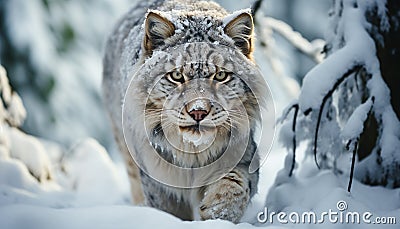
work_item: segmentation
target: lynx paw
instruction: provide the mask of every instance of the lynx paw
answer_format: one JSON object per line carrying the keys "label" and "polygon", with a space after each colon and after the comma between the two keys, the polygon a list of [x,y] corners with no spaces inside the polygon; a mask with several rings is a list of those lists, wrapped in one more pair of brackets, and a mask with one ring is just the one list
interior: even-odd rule
{"label": "lynx paw", "polygon": [[238,223],[242,216],[248,204],[250,195],[249,187],[244,183],[242,178],[235,172],[231,172],[225,177],[216,183],[210,185],[204,195],[204,197],[200,204],[199,214],[202,220],[213,219],[221,219],[228,220],[235,223]]}

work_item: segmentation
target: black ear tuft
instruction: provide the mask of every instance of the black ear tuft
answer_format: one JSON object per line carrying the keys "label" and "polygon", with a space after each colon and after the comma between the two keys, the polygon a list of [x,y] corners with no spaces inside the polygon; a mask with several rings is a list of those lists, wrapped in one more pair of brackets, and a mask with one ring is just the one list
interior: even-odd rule
{"label": "black ear tuft", "polygon": [[242,52],[245,55],[249,58],[251,58],[254,47],[253,46],[254,35],[253,34],[254,27],[253,23],[253,19],[250,13],[244,12],[231,19],[232,16],[230,15],[227,17],[229,21],[226,24],[224,31],[228,36],[232,38],[235,44]]}
{"label": "black ear tuft", "polygon": [[164,40],[171,36],[175,34],[175,28],[174,24],[167,19],[156,12],[151,11],[146,15],[145,28],[145,34],[144,41],[143,45],[146,52],[146,54],[150,55],[154,49],[164,44]]}

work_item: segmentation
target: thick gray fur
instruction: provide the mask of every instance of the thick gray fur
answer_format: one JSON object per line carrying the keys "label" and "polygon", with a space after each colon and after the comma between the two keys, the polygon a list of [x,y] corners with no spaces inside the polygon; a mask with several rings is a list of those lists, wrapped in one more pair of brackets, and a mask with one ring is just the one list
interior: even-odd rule
{"label": "thick gray fur", "polygon": [[[104,100],[113,125],[115,136],[120,150],[125,159],[131,183],[133,201],[137,204],[143,204],[157,208],[170,213],[185,220],[227,219],[233,222],[239,222],[253,195],[257,192],[258,172],[250,174],[248,170],[250,162],[256,154],[257,147],[253,139],[253,133],[259,121],[260,108],[258,102],[262,103],[265,85],[256,71],[257,67],[251,58],[252,44],[252,25],[245,25],[237,31],[248,30],[249,36],[231,36],[223,26],[241,12],[230,14],[216,3],[207,1],[183,0],[168,1],[156,0],[154,1],[142,1],[128,12],[119,22],[109,37],[105,50],[103,76],[103,84]],[[130,154],[123,135],[122,112],[124,97],[132,78],[136,74],[138,79],[132,83],[136,86],[133,102],[132,119],[142,120],[139,110],[148,107],[145,103],[148,89],[153,86],[156,76],[164,74],[170,70],[172,66],[182,65],[182,74],[191,75],[192,79],[203,79],[216,72],[215,67],[204,70],[201,66],[188,64],[192,62],[205,62],[217,65],[222,65],[233,72],[238,72],[238,79],[233,80],[226,84],[243,99],[249,119],[250,131],[250,137],[246,139],[240,139],[237,134],[233,144],[247,144],[246,150],[243,157],[235,168],[221,179],[211,184],[196,188],[178,188],[169,186],[156,181],[146,173],[147,168],[142,168],[140,172]],[[151,163],[151,159],[147,156],[149,151],[153,150],[152,144],[158,144],[162,147],[155,150],[167,160],[172,160],[173,149],[168,148],[162,135],[150,135],[148,140],[142,128],[143,124],[133,122],[125,124],[132,126],[134,138],[126,140],[134,147],[131,153],[137,154],[144,164]],[[175,26],[175,30],[172,36],[152,44],[155,49],[149,50],[144,47],[145,27],[146,16],[150,9],[172,22]],[[200,166],[218,156],[219,150],[209,151],[210,156],[202,161],[198,158],[196,166]],[[180,177],[164,170],[165,176]],[[161,77],[160,82],[171,87],[165,79]],[[243,39],[249,39],[248,47],[243,45]],[[187,162],[182,160],[177,165],[188,166]],[[157,65],[153,63],[156,57],[160,59]],[[230,33],[238,33],[234,28]],[[224,139],[218,140],[222,146]],[[222,96],[228,97],[226,93]]]}

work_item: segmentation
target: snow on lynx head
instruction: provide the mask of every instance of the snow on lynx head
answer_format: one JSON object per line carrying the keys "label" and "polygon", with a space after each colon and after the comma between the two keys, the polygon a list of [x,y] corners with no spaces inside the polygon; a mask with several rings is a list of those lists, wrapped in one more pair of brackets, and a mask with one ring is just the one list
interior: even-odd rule
{"label": "snow on lynx head", "polygon": [[[248,146],[254,143],[254,133],[261,120],[260,109],[264,104],[268,93],[266,84],[252,58],[254,41],[252,16],[248,10],[234,13],[230,15],[223,11],[201,11],[201,5],[195,7],[201,14],[194,12],[165,11],[151,10],[147,13],[144,24],[140,63],[130,74],[131,80],[125,94],[123,112],[123,129],[127,145],[142,170],[163,183],[180,187],[198,187],[211,182],[223,176],[245,158],[248,164],[254,156],[254,152],[246,154]],[[179,173],[170,172],[179,169]]]}

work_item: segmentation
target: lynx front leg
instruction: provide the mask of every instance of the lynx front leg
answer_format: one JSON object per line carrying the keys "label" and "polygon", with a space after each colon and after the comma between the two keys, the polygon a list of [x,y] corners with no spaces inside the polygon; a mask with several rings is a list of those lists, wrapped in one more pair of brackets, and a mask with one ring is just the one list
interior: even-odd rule
{"label": "lynx front leg", "polygon": [[130,185],[132,199],[132,203],[135,205],[144,205],[144,197],[140,176],[140,170],[135,162],[130,155],[129,155],[125,162],[126,162],[127,169]]}
{"label": "lynx front leg", "polygon": [[117,138],[117,142],[120,149],[125,162],[126,167],[128,174],[130,185],[131,192],[132,202],[135,205],[143,205],[144,203],[144,193],[143,193],[141,181],[140,176],[140,171],[136,163],[133,159],[129,152],[128,148],[127,148],[123,139],[121,141],[121,138]]}
{"label": "lynx front leg", "polygon": [[236,223],[238,223],[245,211],[250,199],[252,193],[249,180],[252,180],[250,176],[256,176],[258,181],[258,174],[249,174],[243,169],[236,168],[218,181],[210,185],[205,188],[204,196],[200,203],[199,212],[202,220],[211,219],[224,219]]}

